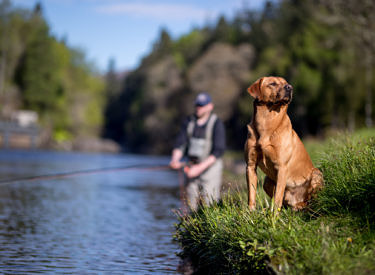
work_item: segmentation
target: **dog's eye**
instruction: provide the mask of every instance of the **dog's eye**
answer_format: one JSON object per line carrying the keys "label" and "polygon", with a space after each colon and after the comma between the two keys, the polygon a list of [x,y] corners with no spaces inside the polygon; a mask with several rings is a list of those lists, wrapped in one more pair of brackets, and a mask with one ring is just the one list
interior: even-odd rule
{"label": "dog's eye", "polygon": [[276,82],[273,82],[269,84],[269,85],[274,87],[278,85],[277,84]]}

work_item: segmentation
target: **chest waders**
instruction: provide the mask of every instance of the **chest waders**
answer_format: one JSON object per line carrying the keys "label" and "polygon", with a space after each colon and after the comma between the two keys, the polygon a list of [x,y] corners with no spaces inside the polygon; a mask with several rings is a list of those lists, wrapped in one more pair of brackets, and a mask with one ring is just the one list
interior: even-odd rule
{"label": "chest waders", "polygon": [[188,147],[187,154],[190,159],[197,160],[197,162],[200,162],[207,158],[210,154],[212,149],[212,145],[213,129],[217,118],[216,114],[211,114],[207,122],[204,138],[198,138],[193,136],[194,129],[196,125],[196,119],[192,119],[188,124],[187,128],[188,142]]}
{"label": "chest waders", "polygon": [[[192,210],[196,210],[200,201],[205,204],[208,205],[215,201],[219,201],[222,179],[222,175],[223,163],[221,157],[219,159],[199,176],[196,178],[189,179],[185,177],[186,183],[186,199],[188,204]],[[187,129],[188,139],[189,139],[187,151],[187,155],[190,160],[200,162],[207,158],[211,154],[213,142],[212,141],[214,126],[217,119],[216,113],[211,115],[208,121],[207,121],[204,138],[197,138],[192,136],[196,125],[196,120],[192,119],[188,124]]]}

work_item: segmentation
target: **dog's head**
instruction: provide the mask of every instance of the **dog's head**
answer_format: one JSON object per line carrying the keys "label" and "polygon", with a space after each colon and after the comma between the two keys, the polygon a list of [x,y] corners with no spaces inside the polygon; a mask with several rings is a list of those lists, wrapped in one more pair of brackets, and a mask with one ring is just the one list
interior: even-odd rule
{"label": "dog's head", "polygon": [[289,84],[287,82],[284,78],[280,77],[275,77],[272,76],[268,77],[263,77],[259,79],[250,86],[247,90],[251,96],[260,101],[269,104],[289,104],[292,99],[293,87]]}

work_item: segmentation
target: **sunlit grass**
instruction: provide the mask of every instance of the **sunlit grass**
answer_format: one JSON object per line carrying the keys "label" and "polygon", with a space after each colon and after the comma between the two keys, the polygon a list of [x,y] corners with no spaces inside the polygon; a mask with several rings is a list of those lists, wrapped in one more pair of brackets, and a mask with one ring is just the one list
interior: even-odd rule
{"label": "sunlit grass", "polygon": [[[375,144],[374,131],[368,131],[365,136],[359,133],[349,136],[337,136],[330,141],[315,145],[318,151],[314,153],[314,163],[324,172],[325,186],[311,205],[309,211],[294,212],[290,209],[283,209],[278,216],[274,214],[272,201],[258,187],[257,208],[256,212],[250,212],[247,207],[246,189],[241,185],[224,197],[221,202],[210,207],[201,208],[195,213],[187,217],[180,217],[180,222],[176,227],[176,239],[182,247],[181,256],[190,258],[194,265],[204,274],[247,274],[255,272],[261,273],[310,274],[366,274],[375,272],[375,234],[374,221],[375,177]],[[312,147],[307,146],[310,151]]]}

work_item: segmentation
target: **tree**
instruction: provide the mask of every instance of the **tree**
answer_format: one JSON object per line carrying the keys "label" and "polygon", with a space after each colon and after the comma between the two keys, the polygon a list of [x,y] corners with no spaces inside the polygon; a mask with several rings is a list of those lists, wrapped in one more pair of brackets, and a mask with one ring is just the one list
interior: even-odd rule
{"label": "tree", "polygon": [[50,37],[48,26],[40,14],[40,8],[37,8],[32,17],[30,24],[30,32],[26,46],[26,49],[21,59],[17,72],[16,79],[22,91],[24,107],[34,110],[43,116],[44,115],[55,108],[56,99],[62,96],[62,88],[56,74],[57,66],[57,58],[53,49],[54,40]]}
{"label": "tree", "polygon": [[351,0],[335,0],[331,1],[321,1],[324,6],[328,9],[331,14],[330,20],[337,28],[341,28],[346,34],[347,45],[352,47],[357,56],[357,61],[365,73],[365,88],[366,92],[365,113],[366,116],[365,123],[367,127],[372,127],[373,123],[372,114],[373,116],[373,100],[372,89],[374,81],[373,78],[375,63],[375,2],[371,0],[363,0],[359,1]]}
{"label": "tree", "polygon": [[1,33],[0,40],[0,97],[3,95],[5,86],[6,69],[7,65],[7,50],[8,52],[7,45],[7,38],[9,30],[9,17],[10,1],[8,0],[2,0],[0,3],[0,35]]}
{"label": "tree", "polygon": [[115,67],[115,60],[110,58],[105,79],[105,93],[106,101],[105,105],[104,114],[104,123],[102,132],[102,136],[106,138],[119,139],[118,134],[121,128],[123,109],[119,104],[119,94],[121,91],[121,82],[116,72]]}
{"label": "tree", "polygon": [[108,63],[108,67],[107,72],[105,77],[106,85],[106,89],[105,93],[107,98],[109,100],[114,97],[119,93],[121,87],[120,83],[119,78],[117,75],[116,70],[115,59],[111,58]]}

